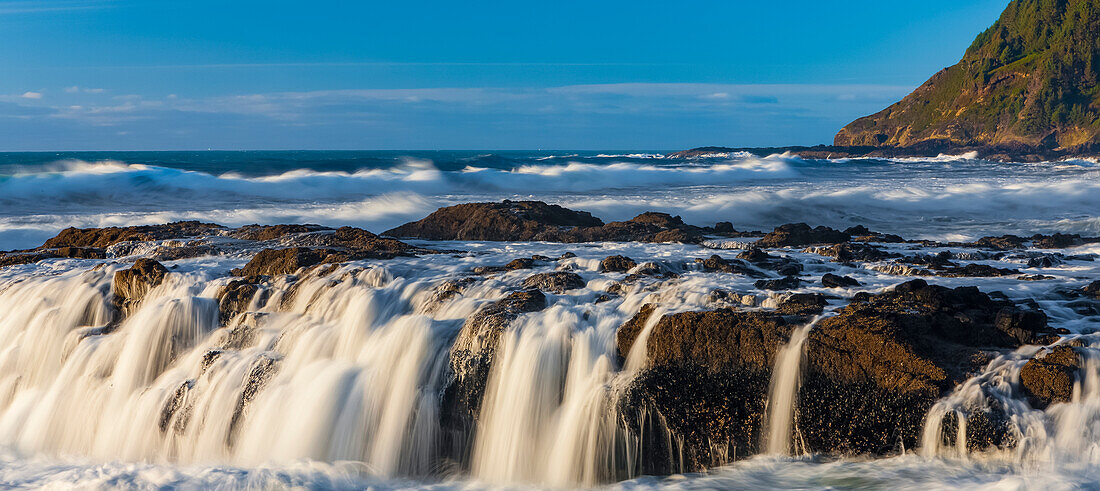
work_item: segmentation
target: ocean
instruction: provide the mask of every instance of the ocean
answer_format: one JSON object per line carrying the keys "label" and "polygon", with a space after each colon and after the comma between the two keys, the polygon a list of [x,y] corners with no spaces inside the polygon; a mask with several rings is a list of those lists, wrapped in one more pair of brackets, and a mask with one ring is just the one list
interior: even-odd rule
{"label": "ocean", "polygon": [[[1012,268],[1023,273],[992,277],[928,277],[944,287],[974,286],[1043,308],[1053,327],[1086,354],[1071,401],[1037,410],[1018,393],[1021,366],[1039,350],[1028,346],[1002,352],[965,386],[942,397],[927,425],[950,413],[965,421],[970,409],[1004,408],[1016,445],[988,452],[941,444],[937,425],[919,445],[880,456],[835,456],[796,451],[791,435],[779,435],[777,451],[698,472],[654,477],[636,471],[637,450],[617,419],[616,397],[645,368],[636,356],[617,356],[616,331],[646,304],[657,302],[666,314],[715,308],[715,291],[740,292],[742,307],[773,310],[784,294],[760,290],[752,277],[704,270],[695,259],[717,254],[732,256],[748,245],[743,239],[717,238],[698,244],[409,241],[449,253],[354,261],[328,271],[267,279],[245,313],[229,321],[219,309],[220,292],[262,246],[215,237],[203,240],[230,252],[163,260],[169,274],[118,324],[111,304],[114,273],[173,241],[108,250],[106,259],[59,258],[0,268],[0,486],[18,488],[480,489],[485,488],[726,489],[1100,489],[1100,323],[1096,314],[1080,310],[1064,292],[1100,278],[1100,242],[1044,251],[1060,259],[1035,264],[1033,251],[989,254],[970,246],[879,244],[890,254],[945,253],[958,263]],[[919,159],[803,159],[789,155],[726,154],[681,160],[656,151],[368,151],[234,152],[0,153],[0,250],[35,248],[66,227],[130,226],[193,219],[227,225],[299,223],[361,227],[379,233],[450,205],[477,201],[539,200],[589,212],[605,221],[625,220],[645,211],[667,212],[700,227],[728,221],[739,231],[765,231],[793,221],[842,229],[856,225],[911,239],[964,242],[991,235],[1053,233],[1100,236],[1100,164],[1085,160],[1026,164],[981,161],[969,155]],[[584,286],[547,295],[547,309],[516,317],[505,332],[468,453],[452,452],[440,420],[442,395],[450,381],[449,350],[467,318],[521,286],[532,272],[572,271]],[[869,263],[829,261],[816,252],[793,247],[776,253],[801,265],[806,282],[795,291],[824,295],[828,317],[860,292],[883,292],[911,278]],[[628,275],[601,270],[601,259],[617,253],[668,273],[608,295]],[[532,269],[471,276],[473,268],[535,256]],[[860,287],[827,288],[815,279],[825,273],[851,276]],[[798,377],[777,378],[772,393],[798,394]],[[788,425],[797,426],[797,396],[783,403]],[[441,297],[439,288],[460,280],[461,293]],[[1023,274],[1044,276],[1043,281],[1020,281]],[[801,359],[796,351],[789,368],[797,372]]]}
{"label": "ocean", "polygon": [[673,159],[656,152],[511,152],[335,151],[245,152],[136,152],[0,153],[0,250],[34,247],[61,228],[144,224],[196,219],[231,225],[254,223],[310,223],[360,226],[378,232],[421,217],[441,206],[463,202],[534,198],[590,212],[606,221],[628,219],[644,211],[661,211],[682,216],[685,222],[702,226],[728,220],[739,230],[767,230],[784,223],[799,222],[843,228],[857,224],[912,238],[961,239],[984,235],[1063,232],[1100,235],[1100,165],[1088,160],[1030,164],[986,162],[967,158],[810,160],[789,156],[724,155],[701,159]]}

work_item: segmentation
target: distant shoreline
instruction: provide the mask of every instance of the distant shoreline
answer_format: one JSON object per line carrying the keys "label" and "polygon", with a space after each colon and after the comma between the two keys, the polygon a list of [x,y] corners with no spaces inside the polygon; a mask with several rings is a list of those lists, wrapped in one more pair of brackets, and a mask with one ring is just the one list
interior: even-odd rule
{"label": "distant shoreline", "polygon": [[669,158],[699,158],[737,153],[749,153],[762,156],[786,153],[809,159],[864,158],[929,158],[944,155],[957,155],[974,154],[976,158],[993,161],[1006,162],[1046,162],[1077,158],[1100,158],[1100,149],[1092,148],[1053,149],[1020,145],[969,146],[940,141],[926,141],[916,145],[905,147],[844,146],[830,145],[769,147],[731,147],[709,146],[693,148],[668,154]]}

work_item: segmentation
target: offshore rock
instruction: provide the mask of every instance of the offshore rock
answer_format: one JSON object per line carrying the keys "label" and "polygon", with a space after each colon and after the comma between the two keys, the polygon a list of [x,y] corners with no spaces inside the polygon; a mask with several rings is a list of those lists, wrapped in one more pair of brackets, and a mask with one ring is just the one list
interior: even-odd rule
{"label": "offshore rock", "polygon": [[682,219],[663,213],[647,212],[627,221],[604,223],[587,212],[571,210],[537,201],[505,201],[498,203],[471,203],[441,208],[421,220],[403,225],[385,232],[388,236],[434,240],[536,241],[572,243],[606,241],[675,242],[694,243],[701,240],[704,229],[684,224]]}
{"label": "offshore rock", "polygon": [[505,201],[498,203],[468,203],[439,209],[424,219],[406,224],[385,232],[388,236],[434,240],[532,241],[543,240],[560,232],[561,228],[590,227],[600,227],[604,223],[587,212],[573,211],[560,206],[536,201]]}
{"label": "offshore rock", "polygon": [[756,246],[764,248],[795,247],[800,247],[818,244],[834,244],[848,241],[851,237],[843,232],[828,227],[820,226],[813,228],[804,223],[794,223],[780,226],[756,242]]}
{"label": "offshore rock", "polygon": [[46,241],[41,248],[57,248],[66,246],[104,248],[120,242],[135,241],[145,241],[186,238],[207,235],[224,228],[217,224],[194,221],[181,221],[158,225],[152,225],[125,227],[86,228],[88,229],[68,228],[63,230],[56,236]]}

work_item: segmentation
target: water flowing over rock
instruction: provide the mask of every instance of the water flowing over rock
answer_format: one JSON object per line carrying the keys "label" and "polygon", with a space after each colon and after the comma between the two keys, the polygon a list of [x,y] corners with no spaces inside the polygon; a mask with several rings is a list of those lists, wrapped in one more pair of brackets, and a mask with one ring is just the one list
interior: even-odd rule
{"label": "water flowing over rock", "polygon": [[141,301],[148,291],[160,284],[168,273],[167,269],[157,261],[145,258],[139,258],[131,268],[115,272],[112,292],[115,297],[117,306],[124,311],[129,311],[136,304]]}

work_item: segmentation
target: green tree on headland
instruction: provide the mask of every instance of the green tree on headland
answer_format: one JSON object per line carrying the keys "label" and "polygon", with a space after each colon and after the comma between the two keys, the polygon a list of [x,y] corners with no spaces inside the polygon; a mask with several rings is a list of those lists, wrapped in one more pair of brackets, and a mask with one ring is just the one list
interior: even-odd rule
{"label": "green tree on headland", "polygon": [[1100,0],[1013,0],[996,23],[977,37],[958,64],[941,71],[901,101],[876,114],[858,119],[841,130],[834,141],[838,145],[859,145],[907,147],[930,141],[946,142],[961,146],[994,145],[1019,145],[1043,148],[1078,148],[1100,144]]}

